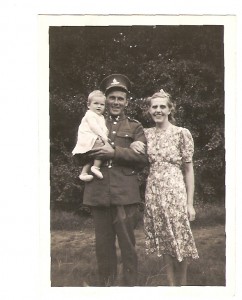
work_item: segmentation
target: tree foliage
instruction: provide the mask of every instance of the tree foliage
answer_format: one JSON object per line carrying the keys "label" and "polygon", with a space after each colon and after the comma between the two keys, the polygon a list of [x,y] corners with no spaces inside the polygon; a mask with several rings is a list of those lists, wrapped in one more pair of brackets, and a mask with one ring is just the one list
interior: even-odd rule
{"label": "tree foliage", "polygon": [[[188,128],[192,133],[195,143],[195,150],[194,161],[196,181],[196,198],[206,201],[220,200],[224,198],[224,177],[225,171],[224,148],[224,64],[223,41],[223,26],[112,26],[50,27],[49,32],[50,58],[50,103],[51,199],[52,203],[66,203],[68,207],[81,202],[83,186],[77,177],[79,170],[72,157],[71,153],[76,141],[77,128],[86,110],[87,95],[93,90],[98,88],[101,80],[106,76],[112,73],[122,73],[127,75],[133,84],[131,100],[127,110],[128,115],[139,120],[145,128],[152,126],[152,122],[146,112],[145,98],[162,88],[171,94],[176,106],[176,125]],[[141,176],[141,182],[144,186],[145,177]]]}

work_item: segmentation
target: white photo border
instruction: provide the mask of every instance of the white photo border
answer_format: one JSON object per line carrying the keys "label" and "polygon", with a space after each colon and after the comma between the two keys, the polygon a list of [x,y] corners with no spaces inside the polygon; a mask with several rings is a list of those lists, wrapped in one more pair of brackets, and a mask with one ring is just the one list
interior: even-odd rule
{"label": "white photo border", "polygon": [[[137,292],[140,293],[142,298],[146,295],[146,297],[167,297],[175,298],[179,297],[189,299],[208,297],[214,299],[227,299],[235,294],[235,216],[235,167],[236,119],[235,121],[236,109],[236,16],[200,15],[178,15],[174,16],[164,15],[89,15],[38,15],[38,96],[39,118],[39,184],[40,250],[39,266],[41,271],[40,275],[40,288],[43,299],[80,299],[80,297],[113,297],[115,292],[115,298],[120,298],[128,293],[129,297],[137,297]],[[49,66],[48,30],[50,26],[106,26],[109,25],[224,25],[225,87],[225,132],[226,162],[226,274],[226,287],[182,287],[182,288],[157,287],[113,288],[58,288],[50,287],[50,214],[49,210],[50,200],[49,173]]]}

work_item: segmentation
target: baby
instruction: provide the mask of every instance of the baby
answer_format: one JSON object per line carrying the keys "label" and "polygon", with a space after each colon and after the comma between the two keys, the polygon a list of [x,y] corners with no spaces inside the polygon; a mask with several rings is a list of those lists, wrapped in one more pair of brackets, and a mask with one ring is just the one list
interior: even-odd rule
{"label": "baby", "polygon": [[[78,153],[85,153],[94,148],[103,146],[108,140],[108,130],[105,124],[105,120],[103,114],[105,109],[105,105],[106,97],[100,90],[95,90],[89,94],[87,106],[88,106],[88,110],[82,120],[78,130],[78,136],[77,143],[72,153],[74,155]],[[80,180],[87,182],[93,180],[93,175],[89,174],[90,169],[93,174],[97,176],[97,178],[102,179],[103,177],[102,173],[100,172],[101,160],[95,159],[92,167],[90,162],[83,166],[81,173],[79,176]]]}

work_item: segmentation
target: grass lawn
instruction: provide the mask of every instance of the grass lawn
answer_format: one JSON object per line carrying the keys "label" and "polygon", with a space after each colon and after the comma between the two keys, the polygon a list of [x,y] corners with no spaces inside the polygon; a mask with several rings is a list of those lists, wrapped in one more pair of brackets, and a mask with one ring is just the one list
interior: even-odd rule
{"label": "grass lawn", "polygon": [[[95,252],[95,240],[92,219],[88,217],[82,217],[65,212],[53,212],[51,218],[51,286],[64,286],[75,287],[88,285],[91,286],[97,286],[97,268]],[[225,215],[224,206],[213,204],[208,204],[197,207],[197,220],[191,224],[200,259],[189,262],[188,273],[188,286],[225,286]],[[138,286],[166,286],[167,284],[162,258],[152,255],[147,256],[145,252],[144,235],[142,225],[141,221],[136,231],[136,247],[139,259],[139,269]],[[121,266],[120,253],[117,246],[119,259],[118,268],[118,277],[121,283]]]}

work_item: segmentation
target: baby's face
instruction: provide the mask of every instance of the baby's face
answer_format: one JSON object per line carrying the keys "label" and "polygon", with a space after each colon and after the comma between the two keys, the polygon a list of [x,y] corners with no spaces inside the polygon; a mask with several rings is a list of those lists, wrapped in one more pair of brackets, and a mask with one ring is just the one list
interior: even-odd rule
{"label": "baby's face", "polygon": [[98,115],[102,115],[104,113],[105,107],[105,99],[102,97],[98,96],[94,96],[92,100],[91,101],[91,102],[88,107],[90,110],[98,114]]}

